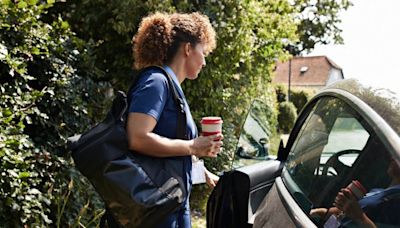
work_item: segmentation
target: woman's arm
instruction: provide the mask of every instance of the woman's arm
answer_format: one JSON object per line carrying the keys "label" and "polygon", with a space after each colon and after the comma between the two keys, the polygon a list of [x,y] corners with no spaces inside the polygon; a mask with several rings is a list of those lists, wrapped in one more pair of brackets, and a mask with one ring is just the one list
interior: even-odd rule
{"label": "woman's arm", "polygon": [[345,188],[339,192],[335,199],[335,203],[334,204],[339,210],[343,211],[346,216],[347,217],[351,219],[361,227],[370,228],[375,228],[377,227],[373,221],[366,215],[353,195],[349,189]]}
{"label": "woman's arm", "polygon": [[325,221],[324,222],[332,215],[338,216],[342,211],[335,207],[332,207],[328,208],[315,208],[311,209],[310,214],[310,216],[317,216],[323,220],[321,221]]}
{"label": "woman's arm", "polygon": [[149,115],[141,113],[129,113],[127,121],[127,132],[129,149],[148,155],[158,157],[184,156],[193,155],[200,157],[208,156],[209,157],[216,157],[219,152],[222,145],[222,141],[213,141],[213,139],[218,137],[221,138],[221,134],[205,137],[201,136],[192,140],[170,139],[159,135],[152,132],[157,123],[156,119]]}

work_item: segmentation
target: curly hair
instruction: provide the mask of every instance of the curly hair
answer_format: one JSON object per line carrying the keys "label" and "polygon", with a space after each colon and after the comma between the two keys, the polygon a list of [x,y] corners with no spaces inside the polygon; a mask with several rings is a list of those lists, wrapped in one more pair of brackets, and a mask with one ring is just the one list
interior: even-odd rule
{"label": "curly hair", "polygon": [[207,16],[199,13],[184,14],[180,13],[169,14],[163,13],[155,13],[142,19],[138,30],[132,41],[133,44],[134,66],[137,70],[152,65],[162,65],[167,63],[173,59],[181,43],[189,42],[194,45],[200,43],[204,45],[206,55],[210,53],[216,46],[215,32]]}

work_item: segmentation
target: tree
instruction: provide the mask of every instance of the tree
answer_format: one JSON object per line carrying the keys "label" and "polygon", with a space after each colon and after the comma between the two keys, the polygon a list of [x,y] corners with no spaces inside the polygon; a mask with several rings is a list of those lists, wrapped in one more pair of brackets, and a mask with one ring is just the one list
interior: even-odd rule
{"label": "tree", "polygon": [[[207,66],[196,82],[184,82],[184,88],[196,122],[204,115],[218,115],[224,118],[225,151],[215,160],[206,160],[206,164],[213,172],[228,169],[246,111],[255,97],[265,101],[270,111],[266,117],[270,129],[275,129],[277,121],[276,99],[271,84],[271,73],[276,60],[288,57],[284,48],[289,43],[300,42],[296,33],[299,29],[296,15],[305,10],[284,0],[209,1],[197,0],[181,1],[177,0],[157,1],[122,0],[114,1],[99,0],[65,1],[18,1],[2,0],[0,5],[0,164],[2,177],[0,181],[0,219],[5,226],[56,226],[67,227],[79,223],[90,225],[98,217],[101,206],[99,199],[88,183],[74,168],[65,146],[66,137],[86,129],[101,117],[111,97],[106,96],[108,89],[126,89],[130,83],[131,66],[133,61],[131,54],[131,40],[142,17],[153,11],[180,12],[200,11],[209,16],[218,34],[218,48],[207,59]],[[331,39],[320,34],[318,29],[310,29],[309,40]],[[332,5],[332,13],[336,9],[342,5]],[[328,26],[325,33],[336,30]],[[321,7],[321,15],[328,15]],[[294,1],[299,4],[304,1]],[[317,38],[310,37],[314,34]]]}
{"label": "tree", "polygon": [[[274,93],[269,84],[271,80],[271,71],[276,60],[286,55],[284,50],[285,40],[296,41],[294,17],[292,13],[295,9],[286,1],[275,0],[253,1],[163,1],[161,5],[159,1],[92,1],[87,0],[61,3],[58,12],[68,12],[66,16],[72,27],[79,37],[94,44],[95,52],[93,56],[96,60],[98,68],[102,69],[105,73],[101,80],[111,81],[115,88],[126,88],[129,83],[129,77],[133,60],[131,56],[131,40],[136,31],[142,17],[154,11],[178,12],[186,12],[199,11],[207,14],[217,30],[218,46],[214,53],[207,58],[207,65],[196,82],[184,82],[184,87],[195,118],[198,121],[203,115],[219,115],[224,118],[225,148],[230,154],[235,147],[237,138],[246,110],[250,105],[252,98],[259,97],[265,99],[271,108],[270,125],[275,125],[277,115],[274,109],[274,98],[268,94]],[[230,158],[222,157],[223,165],[209,165],[219,171],[228,165]],[[210,93],[209,88],[213,88],[214,93]]]}
{"label": "tree", "polygon": [[[45,23],[46,11],[53,5],[35,1],[20,1],[16,3],[9,1],[0,1],[0,8],[0,176],[0,220],[5,227],[21,227],[25,226],[40,227],[56,226],[61,227],[68,227],[80,222],[77,218],[80,211],[95,214],[94,210],[100,207],[94,191],[87,191],[90,186],[72,167],[72,162],[65,149],[66,137],[83,130],[93,123],[91,119],[98,111],[96,103],[101,106],[104,97],[102,89],[108,85],[96,84],[90,79],[91,75],[87,69],[92,68],[83,44],[70,30],[67,22],[58,17]],[[81,221],[90,221],[90,215]]]}
{"label": "tree", "polygon": [[[136,31],[142,17],[152,12],[158,11],[171,12],[186,12],[199,11],[208,15],[217,31],[218,41],[217,49],[207,59],[207,66],[195,82],[189,81],[185,82],[183,86],[191,107],[196,124],[202,116],[211,115],[218,115],[224,118],[225,152],[220,155],[218,159],[207,159],[206,164],[212,171],[220,171],[229,168],[241,126],[252,99],[256,97],[260,98],[266,102],[271,109],[268,117],[270,129],[276,129],[277,121],[277,112],[274,91],[270,84],[272,71],[276,60],[288,57],[285,47],[289,44],[299,44],[311,49],[313,45],[309,46],[310,41],[317,42],[331,39],[331,36],[324,36],[332,31],[336,33],[337,13],[344,4],[329,5],[323,1],[317,5],[319,10],[314,20],[319,20],[320,27],[306,24],[310,18],[300,16],[311,8],[312,1],[295,1],[292,6],[287,0],[237,1],[228,0],[214,1],[190,1],[169,0],[161,2],[156,0],[146,1],[124,0],[114,1],[96,0],[58,2],[54,12],[63,14],[79,37],[94,46],[93,56],[97,66],[104,74],[100,76],[98,80],[110,81],[114,88],[126,89],[130,81],[131,68],[133,61],[131,53],[131,40]],[[331,15],[335,16],[326,23],[322,17]],[[302,24],[308,25],[310,32],[303,32]],[[327,13],[323,7],[330,7]],[[323,34],[319,33],[322,27]],[[302,47],[301,51],[307,50]]]}
{"label": "tree", "polygon": [[294,0],[293,5],[297,13],[296,18],[299,24],[296,32],[299,36],[299,40],[291,45],[292,47],[287,48],[291,54],[298,55],[304,52],[311,52],[317,44],[325,45],[333,42],[336,44],[343,44],[344,41],[341,35],[342,30],[338,27],[341,22],[340,16],[340,12],[347,9],[353,5],[349,0]]}
{"label": "tree", "polygon": [[284,101],[286,102],[279,103],[278,128],[281,133],[285,134],[289,134],[294,125],[295,122],[297,117],[297,110],[295,106],[292,102],[290,102]]}
{"label": "tree", "polygon": [[271,73],[276,60],[287,56],[284,48],[286,40],[295,42],[297,38],[295,33],[296,27],[293,14],[294,10],[287,1],[276,0],[252,1],[233,1],[229,0],[215,1],[155,1],[136,1],[132,0],[120,1],[93,0],[60,2],[51,12],[55,15],[62,13],[79,37],[94,46],[93,56],[96,62],[96,66],[104,72],[97,80],[110,81],[114,88],[126,89],[129,84],[133,60],[131,56],[131,40],[143,16],[155,11],[176,12],[186,12],[199,11],[208,15],[217,32],[218,47],[207,59],[207,66],[195,82],[187,81],[183,84],[186,96],[192,109],[192,113],[197,124],[203,115],[218,115],[224,118],[224,152],[216,159],[206,159],[206,165],[210,170],[217,172],[228,169],[233,156],[242,122],[253,98],[258,97],[267,103],[270,111],[267,117],[269,128],[275,129],[277,114],[273,89],[270,84],[271,80]]}
{"label": "tree", "polygon": [[49,12],[54,18],[60,15],[68,21],[73,31],[83,40],[92,47],[91,57],[96,65],[97,77],[93,80],[111,82],[114,89],[127,89],[131,82],[132,68],[133,63],[131,47],[131,41],[139,25],[140,20],[150,12],[161,11],[171,12],[176,10],[172,5],[172,0],[165,1],[153,0],[144,1],[138,0],[119,0],[115,1],[99,0],[94,1],[92,0],[70,0],[68,1],[58,1],[55,5]]}

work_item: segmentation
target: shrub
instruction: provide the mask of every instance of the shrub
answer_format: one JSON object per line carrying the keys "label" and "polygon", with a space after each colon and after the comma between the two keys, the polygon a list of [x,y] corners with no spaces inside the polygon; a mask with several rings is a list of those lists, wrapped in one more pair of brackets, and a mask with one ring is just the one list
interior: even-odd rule
{"label": "shrub", "polygon": [[290,102],[284,102],[279,104],[278,126],[278,128],[281,133],[288,134],[294,125],[295,121],[297,117],[297,112],[296,108],[294,104]]}
{"label": "shrub", "polygon": [[287,99],[287,94],[288,90],[287,86],[286,86],[282,84],[276,84],[275,86],[275,90],[277,101],[280,103],[285,102]]}
{"label": "shrub", "polygon": [[[123,88],[129,85],[128,78],[133,61],[131,53],[131,40],[136,31],[142,17],[155,11],[174,12],[186,12],[199,11],[205,13],[210,19],[217,32],[217,49],[207,59],[207,66],[196,81],[185,80],[183,87],[194,118],[199,127],[199,121],[202,116],[215,115],[221,116],[224,120],[223,130],[224,136],[224,151],[215,159],[205,159],[205,165],[212,171],[218,173],[223,170],[230,169],[240,130],[248,108],[255,97],[264,101],[270,108],[270,112],[266,118],[269,129],[276,129],[277,111],[273,89],[271,85],[271,73],[275,60],[287,55],[285,49],[286,41],[296,40],[296,25],[291,14],[293,9],[291,5],[284,1],[233,1],[229,0],[213,1],[175,1],[169,0],[161,2],[157,1],[102,1],[71,1],[64,3],[57,3],[60,7],[56,11],[64,15],[80,38],[95,45],[94,57],[98,68],[105,72],[100,78],[110,81],[117,88]],[[199,194],[200,199],[207,197]]]}
{"label": "shrub", "polygon": [[[201,11],[209,16],[218,34],[218,47],[207,60],[207,67],[196,82],[185,82],[184,87],[196,121],[205,115],[221,115],[224,120],[225,149],[218,159],[206,159],[206,166],[215,172],[229,168],[241,126],[252,99],[259,98],[265,101],[270,108],[266,120],[273,130],[277,118],[273,88],[271,86],[271,71],[276,59],[283,58],[286,54],[284,46],[296,41],[296,25],[293,18],[294,8],[286,1],[233,1],[229,0],[213,1],[107,1],[103,0],[67,1],[49,1],[25,0],[16,1],[4,0],[0,2],[0,79],[0,219],[6,227],[19,227],[26,226],[39,227],[57,226],[61,227],[96,226],[102,207],[98,197],[87,182],[74,168],[69,155],[65,154],[65,138],[76,132],[81,132],[100,118],[108,100],[104,95],[104,90],[110,88],[108,81],[114,88],[127,89],[132,62],[131,53],[131,40],[142,17],[154,11],[183,12]],[[76,34],[71,32],[70,24]]]}
{"label": "shrub", "polygon": [[[104,98],[102,91],[103,85],[94,83],[90,78],[91,72],[86,70],[91,68],[90,62],[81,41],[70,31],[68,23],[57,17],[53,20],[45,22],[46,12],[52,5],[37,1],[19,1],[15,3],[1,0],[0,5],[0,168],[0,220],[5,227],[47,227],[51,226],[68,227],[81,223],[89,223],[97,209],[101,210],[101,205],[94,191],[87,191],[90,186],[72,167],[70,157],[65,155],[65,145],[66,137],[87,128],[92,122]],[[78,217],[86,212],[91,215],[81,219]]]}
{"label": "shrub", "polygon": [[294,89],[290,91],[290,102],[291,102],[295,105],[298,115],[299,113],[307,102],[309,101],[314,94],[315,93],[311,90],[307,89]]}
{"label": "shrub", "polygon": [[112,85],[120,88],[127,85],[128,71],[134,61],[131,56],[131,38],[135,33],[141,18],[149,13],[157,11],[174,12],[174,11],[185,12],[199,11],[208,15],[217,32],[217,48],[207,59],[207,65],[195,82],[186,80],[183,86],[195,120],[198,125],[202,116],[211,115],[220,115],[224,120],[224,152],[217,159],[206,159],[206,166],[215,172],[229,169],[241,126],[252,99],[259,98],[265,101],[271,108],[271,112],[267,118],[272,130],[275,126],[277,114],[271,81],[271,72],[276,59],[281,58],[286,55],[284,40],[295,40],[296,25],[291,14],[293,9],[286,1],[232,1],[228,0],[216,1],[176,1],[168,0],[163,2],[151,1],[138,2],[132,1],[84,1],[66,3],[71,10],[66,10],[62,7],[62,12],[73,12],[65,15],[71,23],[73,28],[82,39],[96,44],[94,57],[99,68],[106,72],[105,77],[111,79]]}

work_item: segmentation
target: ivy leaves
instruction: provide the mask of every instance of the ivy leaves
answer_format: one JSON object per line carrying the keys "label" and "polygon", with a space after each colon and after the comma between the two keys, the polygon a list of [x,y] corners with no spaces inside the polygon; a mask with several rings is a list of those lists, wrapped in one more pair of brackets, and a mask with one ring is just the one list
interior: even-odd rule
{"label": "ivy leaves", "polygon": [[[88,127],[91,123],[90,116],[86,115],[89,104],[86,94],[103,99],[101,88],[93,83],[86,73],[79,71],[91,62],[86,61],[85,47],[74,35],[69,28],[69,24],[58,17],[52,18],[48,17],[47,10],[53,6],[54,1],[43,2],[35,0],[13,2],[2,0],[0,4],[0,171],[0,219],[5,227],[20,227],[26,224],[30,226],[41,227],[55,223],[54,218],[65,217],[60,225],[67,226],[76,222],[65,219],[66,214],[57,215],[57,203],[63,195],[64,187],[71,178],[69,170],[71,166],[70,158],[64,159],[65,151],[65,138]],[[87,203],[76,199],[78,194],[86,194],[88,184],[75,175],[76,183],[81,183],[82,190],[76,190],[71,195],[72,200],[68,201],[67,214],[70,219]]]}

